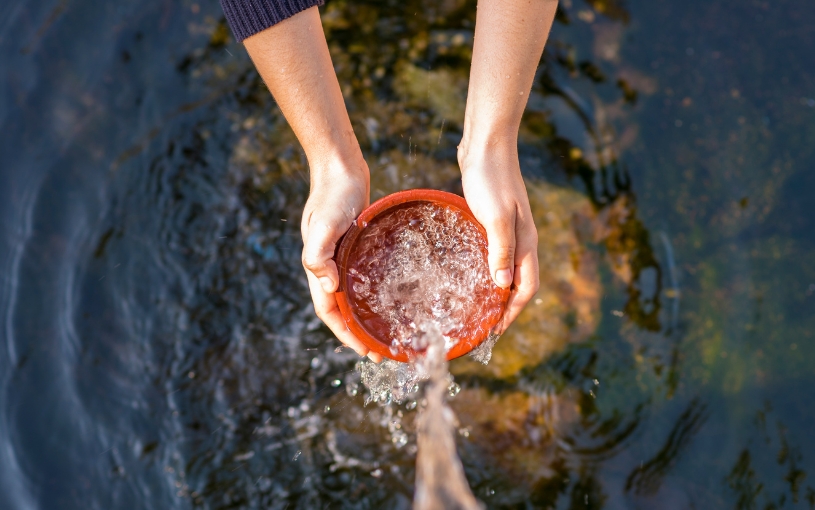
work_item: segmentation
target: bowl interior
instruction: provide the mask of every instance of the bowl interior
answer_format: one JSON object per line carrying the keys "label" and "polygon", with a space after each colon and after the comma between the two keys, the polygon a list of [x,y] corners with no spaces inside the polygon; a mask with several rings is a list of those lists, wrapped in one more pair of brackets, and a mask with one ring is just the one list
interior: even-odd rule
{"label": "bowl interior", "polygon": [[348,327],[370,350],[405,363],[417,354],[410,344],[394,340],[409,338],[431,321],[441,329],[449,348],[447,358],[452,359],[467,353],[484,341],[503,315],[510,291],[497,287],[491,279],[487,266],[486,232],[475,219],[463,198],[454,194],[433,190],[409,190],[388,196],[374,203],[359,216],[341,241],[336,258],[340,276],[340,284],[337,294],[338,305]]}

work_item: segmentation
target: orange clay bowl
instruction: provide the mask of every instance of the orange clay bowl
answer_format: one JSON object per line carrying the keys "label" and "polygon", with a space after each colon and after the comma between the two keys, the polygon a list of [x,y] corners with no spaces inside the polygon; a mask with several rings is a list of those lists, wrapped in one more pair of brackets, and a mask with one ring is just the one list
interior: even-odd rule
{"label": "orange clay bowl", "polygon": [[[442,207],[457,214],[457,220],[472,224],[476,228],[468,230],[475,235],[482,265],[488,276],[486,231],[475,218],[462,197],[442,191],[423,189],[414,189],[395,193],[378,200],[363,211],[350,227],[339,244],[335,257],[339,273],[339,285],[336,297],[340,311],[349,330],[372,351],[397,361],[408,362],[418,354],[410,348],[393,341],[386,319],[373,312],[367,301],[354,290],[354,278],[359,278],[359,268],[356,263],[361,256],[361,245],[370,244],[374,232],[379,246],[385,246],[380,251],[383,257],[387,257],[387,245],[382,245],[382,239],[392,239],[400,229],[407,228],[406,222],[389,225],[395,220],[390,220],[387,227],[371,230],[377,223],[401,210],[401,218],[410,218],[411,210],[418,211],[429,204]],[[456,329],[445,332],[452,347],[448,350],[447,359],[454,359],[467,353],[482,343],[503,316],[510,293],[509,289],[500,289],[489,277],[487,283],[481,276],[481,283],[470,297],[466,320]],[[388,228],[383,235],[382,228]]]}

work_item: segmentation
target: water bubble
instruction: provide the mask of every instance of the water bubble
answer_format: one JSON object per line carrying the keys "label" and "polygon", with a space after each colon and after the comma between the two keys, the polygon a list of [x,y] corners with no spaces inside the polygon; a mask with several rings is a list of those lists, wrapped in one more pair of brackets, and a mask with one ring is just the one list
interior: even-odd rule
{"label": "water bubble", "polygon": [[311,368],[315,369],[320,367],[322,363],[321,359],[318,357],[313,357],[310,363],[311,367]]}
{"label": "water bubble", "polygon": [[331,382],[331,386],[335,388],[340,386],[342,383],[343,382],[339,379],[335,379]]}
{"label": "water bubble", "polygon": [[302,452],[299,449],[295,454],[292,459],[292,461],[296,461],[298,459]]}
{"label": "water bubble", "polygon": [[415,409],[417,406],[417,402],[415,401],[411,401],[406,404],[406,409],[411,410]]}
{"label": "water bubble", "polygon": [[370,475],[375,478],[380,478],[382,475],[382,470],[378,468],[372,471],[371,471]]}
{"label": "water bubble", "polygon": [[463,437],[468,438],[470,435],[470,429],[467,427],[463,427],[458,430],[459,435],[460,435]]}
{"label": "water bubble", "polygon": [[[450,339],[450,348],[462,338],[482,333],[470,318],[487,310],[492,314],[500,314],[500,302],[493,303],[492,283],[486,258],[486,241],[473,223],[462,221],[461,214],[434,203],[400,210],[380,217],[362,234],[357,243],[357,255],[348,271],[355,282],[350,286],[355,299],[364,302],[384,323],[388,336],[392,341],[390,347],[392,355],[401,354],[403,347],[414,347],[413,351],[421,351],[421,347],[413,345],[423,336],[422,327],[430,321],[440,328],[442,335]],[[407,228],[394,228],[395,225],[407,225]]]}
{"label": "water bubble", "polygon": [[394,434],[392,438],[392,442],[396,448],[400,448],[404,446],[408,443],[408,436],[404,433],[397,433],[399,434]]}
{"label": "water bubble", "polygon": [[323,410],[325,414],[329,413],[331,408],[329,408],[331,407],[326,405]]}
{"label": "water bubble", "polygon": [[452,382],[448,388],[448,394],[450,398],[454,397],[460,393],[461,389],[460,385],[454,382]]}

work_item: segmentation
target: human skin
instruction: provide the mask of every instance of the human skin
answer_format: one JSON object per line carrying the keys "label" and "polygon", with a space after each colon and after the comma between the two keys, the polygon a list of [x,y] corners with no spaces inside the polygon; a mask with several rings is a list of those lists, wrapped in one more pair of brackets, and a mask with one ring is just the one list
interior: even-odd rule
{"label": "human skin", "polygon": [[[513,321],[538,289],[537,235],[519,165],[517,151],[517,133],[534,76],[555,12],[557,0],[479,0],[473,57],[462,141],[458,150],[465,198],[477,219],[487,230],[490,271],[496,284],[505,289],[515,283],[499,333]],[[341,316],[335,296],[339,280],[336,264],[332,260],[336,244],[359,213],[370,203],[370,173],[351,125],[327,46],[317,7],[301,12],[244,40],[245,47],[305,151],[310,167],[310,194],[304,208],[301,231],[304,240],[303,261],[316,313],[344,345],[377,362],[382,360],[349,331]]]}

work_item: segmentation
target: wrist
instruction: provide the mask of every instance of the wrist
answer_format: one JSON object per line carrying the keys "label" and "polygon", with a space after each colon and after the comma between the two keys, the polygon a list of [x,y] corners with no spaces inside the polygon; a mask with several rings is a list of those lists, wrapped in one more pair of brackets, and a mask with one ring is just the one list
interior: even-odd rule
{"label": "wrist", "polygon": [[358,147],[356,151],[338,151],[330,153],[322,153],[316,158],[309,158],[311,187],[335,186],[338,181],[353,182],[364,185],[366,189],[369,187],[370,177],[368,166]]}
{"label": "wrist", "polygon": [[458,147],[457,153],[458,163],[463,174],[471,168],[483,166],[484,160],[500,161],[517,160],[518,148],[518,141],[517,130],[480,130],[474,132],[466,130]]}
{"label": "wrist", "polygon": [[326,139],[318,146],[311,145],[305,152],[308,160],[312,185],[338,178],[350,178],[356,180],[369,180],[369,170],[353,132],[349,136],[339,140]]}

